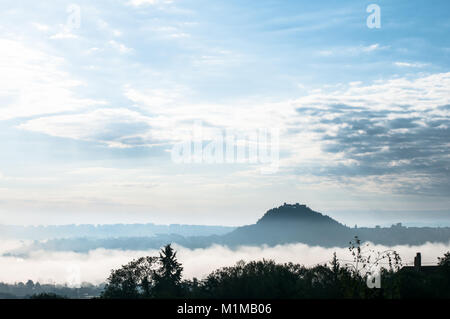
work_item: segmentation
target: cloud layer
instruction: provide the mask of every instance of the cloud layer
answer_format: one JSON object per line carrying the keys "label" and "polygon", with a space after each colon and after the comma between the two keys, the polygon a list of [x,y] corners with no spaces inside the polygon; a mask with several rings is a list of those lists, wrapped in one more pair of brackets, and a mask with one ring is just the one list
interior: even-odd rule
{"label": "cloud layer", "polygon": [[103,143],[111,147],[126,148],[164,145],[167,150],[175,143],[190,137],[195,123],[202,123],[206,128],[204,133],[208,139],[208,129],[233,129],[244,132],[259,128],[279,128],[281,133],[282,171],[292,174],[322,176],[346,183],[359,183],[365,178],[367,184],[376,184],[390,192],[441,195],[448,195],[450,190],[449,178],[450,112],[450,73],[442,73],[412,79],[402,78],[376,82],[369,85],[354,83],[331,90],[313,92],[296,100],[275,102],[239,101],[234,104],[191,104],[184,102],[181,93],[174,91],[142,90],[126,87],[123,94],[135,105],[133,110],[125,108],[99,109],[79,114],[44,116],[26,121],[18,126],[22,129],[60,137]]}

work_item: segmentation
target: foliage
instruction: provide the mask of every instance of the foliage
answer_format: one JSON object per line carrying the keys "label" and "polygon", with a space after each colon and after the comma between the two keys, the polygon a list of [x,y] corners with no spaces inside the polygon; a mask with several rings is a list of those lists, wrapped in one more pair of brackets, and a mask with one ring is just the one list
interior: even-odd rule
{"label": "foliage", "polygon": [[154,295],[159,298],[177,297],[181,296],[181,290],[180,285],[182,274],[183,269],[181,265],[176,258],[176,253],[170,245],[167,245],[161,250],[159,258],[160,267],[153,273],[155,283],[154,290]]}
{"label": "foliage", "polygon": [[354,259],[351,265],[354,271],[362,276],[369,274],[379,268],[383,261],[387,261],[390,270],[398,271],[402,267],[401,259],[398,253],[394,250],[375,251],[374,249],[370,249],[370,244],[368,243],[361,247],[361,241],[356,235],[350,243],[349,249]]}
{"label": "foliage", "polygon": [[[367,245],[362,245],[358,237],[350,243],[350,251],[354,253],[352,263],[342,263],[334,253],[330,263],[308,267],[292,263],[277,264],[272,260],[266,260],[246,262],[241,261],[233,266],[217,269],[202,280],[182,280],[182,265],[178,262],[176,253],[170,245],[164,247],[158,256],[141,257],[111,272],[105,287],[83,284],[82,288],[75,288],[36,283],[30,280],[25,283],[9,284],[0,283],[0,298],[21,298],[44,299],[75,298],[91,298],[99,295],[102,288],[101,298],[275,298],[286,299],[290,298],[301,299],[370,299],[374,298],[397,299],[420,298],[450,298],[450,251],[438,259],[438,266],[424,268],[420,270],[410,267],[401,268],[401,260],[397,253],[391,250],[378,252]],[[369,289],[366,283],[367,276],[374,265],[380,266],[381,278],[381,289]]]}
{"label": "foliage", "polygon": [[122,268],[113,271],[107,280],[107,284],[103,293],[102,292],[102,297],[107,298],[122,298],[126,299],[131,298],[133,299],[141,297],[150,297],[151,286],[154,285],[153,274],[157,261],[157,257],[142,257],[132,261],[126,265],[122,266]]}
{"label": "foliage", "polygon": [[107,280],[107,284],[101,296],[103,298],[117,298],[126,299],[147,298],[154,297],[158,298],[165,297],[173,297],[181,295],[180,288],[181,275],[183,269],[176,259],[176,254],[170,244],[162,249],[159,257],[153,257],[149,256],[136,259],[116,270],[113,270]]}
{"label": "foliage", "polygon": [[450,267],[450,252],[446,252],[443,257],[438,257],[438,265],[444,267]]}
{"label": "foliage", "polygon": [[[240,261],[233,266],[217,269],[203,279],[182,280],[182,265],[177,261],[176,253],[170,245],[163,248],[158,257],[144,257],[132,262],[118,270],[112,271],[102,298],[271,298],[286,299],[290,298],[303,299],[361,299],[384,298],[388,299],[430,297],[439,298],[450,298],[450,282],[449,261],[450,253],[439,259],[439,266],[431,273],[402,268],[400,256],[393,250],[378,252],[366,245],[362,246],[357,236],[350,244],[349,248],[354,258],[353,263],[341,264],[335,253],[329,264],[319,265],[310,268],[291,263],[278,264],[271,260],[254,261],[248,262]],[[382,283],[382,289],[370,289],[367,284],[367,277],[375,266],[380,268]]]}

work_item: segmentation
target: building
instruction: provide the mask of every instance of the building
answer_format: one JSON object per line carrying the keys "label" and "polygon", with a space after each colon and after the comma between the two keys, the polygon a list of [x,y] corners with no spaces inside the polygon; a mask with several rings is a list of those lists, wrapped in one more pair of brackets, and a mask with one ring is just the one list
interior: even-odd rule
{"label": "building", "polygon": [[439,270],[439,266],[437,265],[428,265],[426,266],[422,265],[422,261],[421,254],[422,253],[418,252],[415,257],[414,260],[414,266],[406,266],[402,268],[402,270],[411,271],[415,271],[423,273],[431,273],[435,272]]}

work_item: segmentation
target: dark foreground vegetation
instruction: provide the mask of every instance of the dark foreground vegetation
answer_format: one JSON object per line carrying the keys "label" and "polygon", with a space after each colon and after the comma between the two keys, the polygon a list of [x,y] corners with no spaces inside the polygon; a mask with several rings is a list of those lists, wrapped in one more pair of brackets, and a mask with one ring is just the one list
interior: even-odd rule
{"label": "dark foreground vegetation", "polygon": [[157,299],[181,298],[190,299],[250,298],[291,299],[367,299],[450,298],[450,252],[439,258],[437,266],[402,267],[400,256],[393,250],[377,252],[362,244],[356,236],[349,246],[353,259],[350,263],[344,263],[336,258],[336,253],[329,263],[309,268],[293,263],[278,264],[271,260],[246,262],[242,261],[231,267],[226,267],[216,270],[203,279],[182,280],[183,266],[178,262],[176,253],[170,245],[165,246],[158,256],[141,257],[111,272],[106,284],[98,286],[88,285],[78,288],[36,284],[31,281],[14,285],[0,284],[0,298],[21,298],[44,299],[75,298],[130,299],[152,298]]}
{"label": "dark foreground vegetation", "polygon": [[[411,268],[402,268],[400,257],[395,251],[375,252],[366,255],[357,238],[351,244],[350,249],[354,257],[353,264],[342,265],[334,255],[330,263],[309,268],[294,263],[278,264],[270,260],[247,262],[238,262],[235,266],[218,269],[202,280],[182,280],[182,265],[177,261],[176,254],[170,245],[163,248],[159,257],[144,257],[133,261],[119,269],[111,272],[101,298],[234,298],[333,299],[347,298],[362,299],[382,298],[387,299],[412,298],[450,298],[450,252],[438,260],[438,265],[429,271]],[[381,289],[370,289],[367,284],[367,279],[371,274],[371,269],[382,264],[386,265],[381,270]]]}

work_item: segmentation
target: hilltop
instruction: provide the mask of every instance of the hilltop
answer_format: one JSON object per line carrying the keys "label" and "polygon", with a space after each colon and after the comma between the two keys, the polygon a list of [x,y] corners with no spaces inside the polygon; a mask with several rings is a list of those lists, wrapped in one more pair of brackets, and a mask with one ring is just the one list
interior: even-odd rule
{"label": "hilltop", "polygon": [[338,226],[343,226],[335,220],[328,216],[312,210],[307,206],[303,204],[295,203],[297,204],[288,204],[284,203],[284,205],[277,208],[270,209],[257,221],[256,225],[267,225],[273,223],[312,223],[324,225],[328,224]]}
{"label": "hilltop", "polygon": [[268,210],[256,224],[240,227],[233,231],[222,236],[225,244],[238,245],[256,245],[263,244],[272,245],[299,242],[307,244],[329,246],[348,244],[350,233],[350,229],[330,217],[314,211],[305,205],[298,204],[286,204],[279,207]]}

